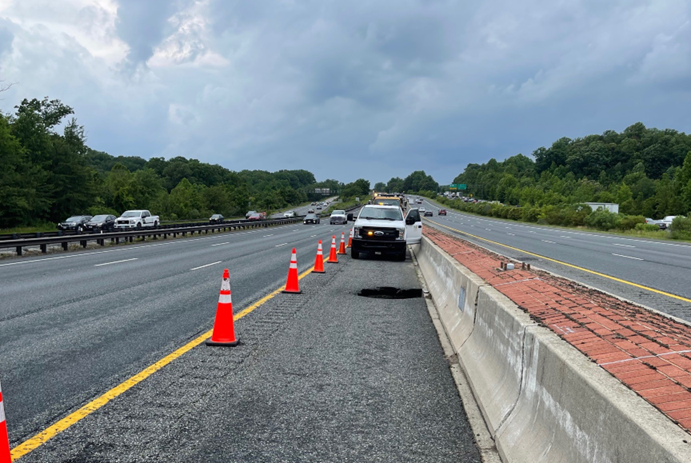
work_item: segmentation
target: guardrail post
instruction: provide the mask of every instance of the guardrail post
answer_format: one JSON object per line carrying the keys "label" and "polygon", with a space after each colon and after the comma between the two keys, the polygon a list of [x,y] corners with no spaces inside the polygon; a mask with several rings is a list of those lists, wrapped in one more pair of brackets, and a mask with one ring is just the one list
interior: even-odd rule
{"label": "guardrail post", "polygon": [[129,242],[132,243],[133,241],[133,236],[130,236],[129,238]]}
{"label": "guardrail post", "polygon": [[83,248],[86,248],[87,246],[87,240],[81,240],[80,243]]}
{"label": "guardrail post", "polygon": [[48,253],[47,252],[47,245],[45,244],[41,244],[40,247],[41,252],[44,254]]}
{"label": "guardrail post", "polygon": [[62,242],[61,244],[64,251],[67,251],[68,249],[68,243],[66,242]]}
{"label": "guardrail post", "polygon": [[99,246],[104,246],[104,240],[102,239],[97,239],[97,244],[101,245]]}
{"label": "guardrail post", "polygon": [[22,256],[22,248],[21,246],[17,246],[16,248],[16,252],[18,256]]}

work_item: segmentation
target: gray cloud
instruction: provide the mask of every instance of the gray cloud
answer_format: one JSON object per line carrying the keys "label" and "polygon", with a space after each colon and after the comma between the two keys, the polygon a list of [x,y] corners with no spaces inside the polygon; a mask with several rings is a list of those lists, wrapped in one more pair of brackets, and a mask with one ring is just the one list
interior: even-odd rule
{"label": "gray cloud", "polygon": [[397,0],[375,2],[323,0],[282,0],[257,2],[217,0],[189,1],[71,0],[55,14],[29,7],[33,0],[21,1],[4,11],[4,23],[0,24],[0,79],[22,82],[2,102],[15,104],[22,97],[50,95],[73,105],[93,147],[116,154],[194,157],[236,169],[307,168],[321,178],[336,177],[346,181],[362,176],[376,182],[424,168],[442,182],[448,182],[468,164],[530,151],[563,136],[575,137],[611,129],[620,130],[639,120],[650,126],[690,131],[691,69],[691,6],[687,0],[552,1],[542,0],[509,1]]}

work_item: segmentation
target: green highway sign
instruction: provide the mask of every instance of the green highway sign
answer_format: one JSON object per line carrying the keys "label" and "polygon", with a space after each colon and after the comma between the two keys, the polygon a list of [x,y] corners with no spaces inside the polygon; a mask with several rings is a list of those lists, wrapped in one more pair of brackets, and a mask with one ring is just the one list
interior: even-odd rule
{"label": "green highway sign", "polygon": [[467,186],[466,184],[451,184],[449,187],[450,190],[466,190]]}

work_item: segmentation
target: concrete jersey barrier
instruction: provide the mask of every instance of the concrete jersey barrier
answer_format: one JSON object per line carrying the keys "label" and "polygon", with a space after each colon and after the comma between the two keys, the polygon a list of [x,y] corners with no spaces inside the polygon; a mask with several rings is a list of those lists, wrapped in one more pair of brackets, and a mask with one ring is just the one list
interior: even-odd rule
{"label": "concrete jersey barrier", "polygon": [[414,251],[443,325],[468,379],[503,461],[511,463],[608,462],[644,463],[673,462],[691,462],[688,442],[691,437],[648,403],[547,328],[539,326],[513,302],[467,269],[424,236],[421,245]]}

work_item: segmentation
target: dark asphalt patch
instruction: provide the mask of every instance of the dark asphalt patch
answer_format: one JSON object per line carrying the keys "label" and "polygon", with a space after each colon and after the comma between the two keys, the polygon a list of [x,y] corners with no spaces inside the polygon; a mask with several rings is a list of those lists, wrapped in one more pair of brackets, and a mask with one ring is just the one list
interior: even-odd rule
{"label": "dark asphalt patch", "polygon": [[422,288],[406,289],[402,289],[394,287],[379,287],[372,289],[363,289],[357,294],[360,296],[373,298],[392,299],[405,299],[422,297]]}

